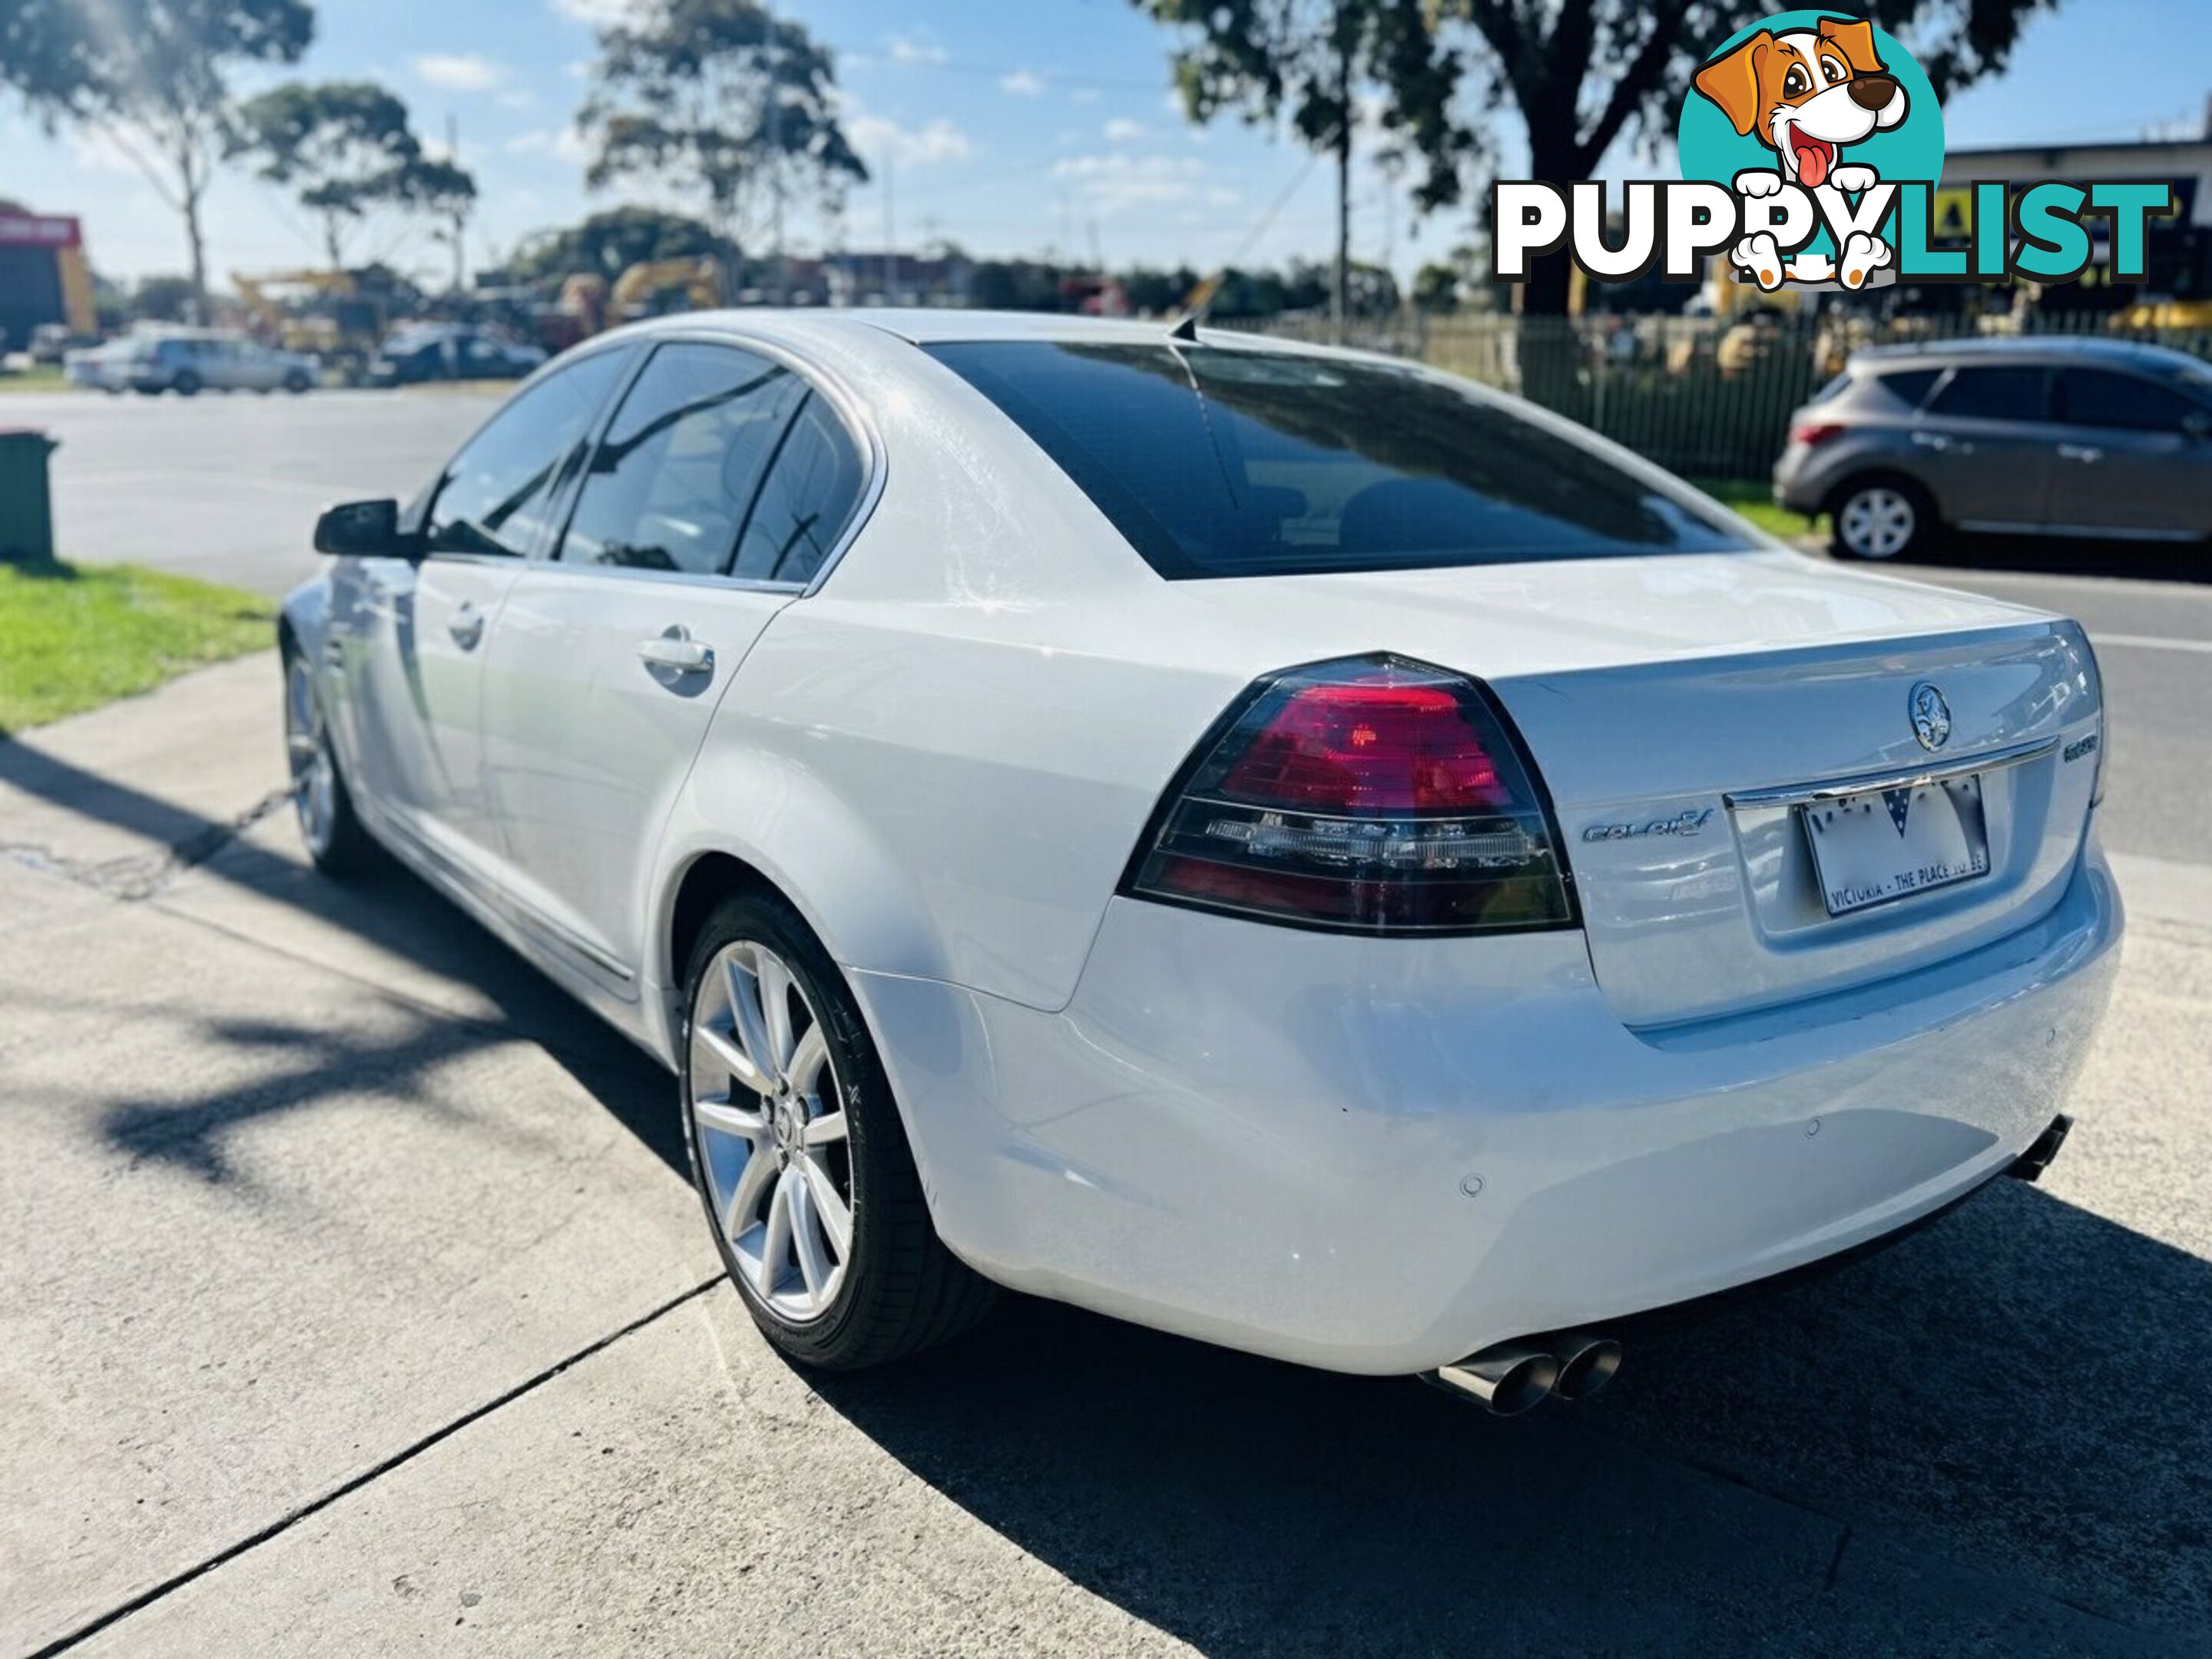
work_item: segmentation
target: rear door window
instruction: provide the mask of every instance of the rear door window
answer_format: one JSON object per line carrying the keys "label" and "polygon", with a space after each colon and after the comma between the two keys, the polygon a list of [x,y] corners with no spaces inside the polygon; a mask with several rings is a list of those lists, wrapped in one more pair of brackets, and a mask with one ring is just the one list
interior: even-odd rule
{"label": "rear door window", "polygon": [[2047,373],[2041,366],[1968,366],[1955,369],[1948,381],[1936,392],[1929,411],[1948,417],[2037,422],[2047,419]]}
{"label": "rear door window", "polygon": [[754,580],[806,582],[817,572],[859,504],[865,476],[860,453],[835,414],[818,393],[810,395],[789,429],[744,528],[735,567],[737,575]]}
{"label": "rear door window", "polygon": [[806,390],[803,380],[780,364],[736,349],[707,344],[674,343],[658,349],[624,399],[595,453],[560,553],[562,561],[702,574],[725,574],[763,477]]}
{"label": "rear door window", "polygon": [[1170,579],[1397,569],[1741,550],[1751,545],[1719,510],[1686,488],[1627,469],[1588,443],[1520,414],[1511,404],[1397,366],[1280,351],[1161,343],[997,342],[939,343],[931,353],[1002,410],[1078,484],[1154,569]]}
{"label": "rear door window", "polygon": [[2186,416],[2202,407],[2183,394],[2137,376],[2098,369],[2068,369],[2059,377],[2060,418],[2068,423],[2154,432],[2179,432]]}

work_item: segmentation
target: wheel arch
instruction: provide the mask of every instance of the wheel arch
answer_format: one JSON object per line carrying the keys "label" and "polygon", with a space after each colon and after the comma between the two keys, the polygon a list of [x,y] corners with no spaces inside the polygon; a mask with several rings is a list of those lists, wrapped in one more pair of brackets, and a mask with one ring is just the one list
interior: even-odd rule
{"label": "wheel arch", "polygon": [[935,978],[945,976],[947,963],[940,939],[913,879],[848,805],[801,765],[761,749],[716,754],[711,738],[664,832],[647,938],[649,1006],[664,1023],[662,1038],[672,1058],[681,1024],[684,973],[701,927],[722,898],[741,891],[765,891],[791,905],[842,971],[867,969]]}

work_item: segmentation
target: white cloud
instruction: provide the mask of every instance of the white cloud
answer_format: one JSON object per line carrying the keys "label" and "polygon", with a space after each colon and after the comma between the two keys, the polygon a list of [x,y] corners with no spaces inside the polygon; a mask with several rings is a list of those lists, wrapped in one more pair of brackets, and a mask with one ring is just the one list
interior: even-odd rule
{"label": "white cloud", "polygon": [[588,148],[581,134],[573,125],[557,129],[535,129],[518,134],[507,139],[502,148],[508,154],[520,156],[549,155],[580,166],[588,159]]}
{"label": "white cloud", "polygon": [[459,92],[483,92],[496,88],[507,77],[505,67],[479,56],[458,54],[423,54],[410,60],[414,72],[423,82],[442,90]]}
{"label": "white cloud", "polygon": [[501,108],[516,112],[526,111],[535,107],[538,100],[535,94],[526,88],[517,88],[501,92],[494,100]]}
{"label": "white cloud", "polygon": [[1027,68],[1018,68],[1001,77],[999,83],[1001,90],[1009,95],[1032,99],[1042,96],[1047,89],[1045,80]]}
{"label": "white cloud", "polygon": [[1118,152],[1065,158],[1054,164],[1052,175],[1073,185],[1089,210],[1107,216],[1134,206],[1154,207],[1200,201],[1204,165],[1194,156],[1136,155]]}
{"label": "white cloud", "polygon": [[943,48],[927,39],[917,34],[895,33],[885,38],[885,51],[893,62],[904,64],[933,64],[945,63],[948,55]]}
{"label": "white cloud", "polygon": [[1115,118],[1107,121],[1103,129],[1103,135],[1109,143],[1134,143],[1141,142],[1148,137],[1149,130],[1141,123],[1128,118]]}
{"label": "white cloud", "polygon": [[933,118],[918,128],[908,128],[890,118],[875,114],[848,114],[843,124],[849,139],[864,158],[890,159],[900,167],[966,160],[974,154],[974,145],[964,132],[947,118]]}
{"label": "white cloud", "polygon": [[1079,104],[1092,104],[1097,102],[1100,97],[1100,92],[1095,88],[1079,88],[1072,90],[1068,94],[1071,101]]}
{"label": "white cloud", "polygon": [[559,15],[594,27],[609,27],[628,21],[639,9],[639,0],[551,0],[551,9]]}

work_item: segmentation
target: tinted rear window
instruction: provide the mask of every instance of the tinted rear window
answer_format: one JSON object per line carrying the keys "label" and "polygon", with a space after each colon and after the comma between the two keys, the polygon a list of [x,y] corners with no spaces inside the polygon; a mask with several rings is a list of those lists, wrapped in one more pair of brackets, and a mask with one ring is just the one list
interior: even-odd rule
{"label": "tinted rear window", "polygon": [[1936,397],[1932,412],[1949,416],[2039,422],[2046,417],[2046,372],[2040,366],[1973,367],[1960,368]]}
{"label": "tinted rear window", "polygon": [[1891,372],[1879,377],[1880,383],[1884,389],[1909,406],[1917,408],[1925,399],[1929,392],[1944,371],[1937,367]]}
{"label": "tinted rear window", "polygon": [[938,344],[931,352],[1006,413],[1071,477],[1158,573],[1170,578],[1341,572],[1742,550],[1751,544],[1722,513],[1686,489],[1656,487],[1499,404],[1405,369],[1291,354],[1198,346],[997,342]]}

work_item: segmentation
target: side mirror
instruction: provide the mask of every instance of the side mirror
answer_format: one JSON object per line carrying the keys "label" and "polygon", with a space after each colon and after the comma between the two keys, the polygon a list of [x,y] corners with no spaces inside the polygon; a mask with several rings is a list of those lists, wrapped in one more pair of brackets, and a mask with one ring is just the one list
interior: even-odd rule
{"label": "side mirror", "polygon": [[2212,413],[2199,410],[2189,412],[2183,416],[2181,428],[2185,435],[2196,441],[2204,441],[2212,438]]}
{"label": "side mirror", "polygon": [[325,509],[317,520],[313,544],[318,553],[341,556],[405,557],[413,556],[412,538],[401,536],[398,523],[399,507],[397,501],[389,498],[339,504]]}

